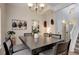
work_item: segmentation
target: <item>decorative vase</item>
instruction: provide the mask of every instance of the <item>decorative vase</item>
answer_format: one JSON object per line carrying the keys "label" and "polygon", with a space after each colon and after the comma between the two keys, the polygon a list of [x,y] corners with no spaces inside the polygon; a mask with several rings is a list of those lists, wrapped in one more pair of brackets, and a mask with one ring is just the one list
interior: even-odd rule
{"label": "decorative vase", "polygon": [[35,33],[34,36],[34,38],[39,38],[39,34],[37,33]]}
{"label": "decorative vase", "polygon": [[11,35],[11,38],[13,45],[16,45],[16,39],[15,35]]}
{"label": "decorative vase", "polygon": [[36,33],[34,35],[34,41],[37,42],[39,37],[39,35],[40,34]]}

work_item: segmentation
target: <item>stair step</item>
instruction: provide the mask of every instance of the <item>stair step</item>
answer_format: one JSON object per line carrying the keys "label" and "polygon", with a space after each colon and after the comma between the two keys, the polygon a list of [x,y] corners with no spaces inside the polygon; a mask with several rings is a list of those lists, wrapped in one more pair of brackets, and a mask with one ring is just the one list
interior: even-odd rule
{"label": "stair step", "polygon": [[77,39],[76,43],[79,43],[79,40]]}
{"label": "stair step", "polygon": [[76,38],[79,39],[79,37]]}
{"label": "stair step", "polygon": [[75,53],[79,53],[79,33],[76,41],[76,43],[74,51]]}
{"label": "stair step", "polygon": [[79,48],[75,48],[74,51],[75,53],[79,53]]}
{"label": "stair step", "polygon": [[79,43],[79,41],[75,42],[78,43]]}
{"label": "stair step", "polygon": [[76,40],[79,41],[79,39]]}
{"label": "stair step", "polygon": [[76,41],[76,45],[79,45],[78,41],[77,43]]}
{"label": "stair step", "polygon": [[75,50],[79,50],[79,48],[75,47],[74,51]]}
{"label": "stair step", "polygon": [[77,43],[75,47],[79,48],[79,44],[78,45]]}

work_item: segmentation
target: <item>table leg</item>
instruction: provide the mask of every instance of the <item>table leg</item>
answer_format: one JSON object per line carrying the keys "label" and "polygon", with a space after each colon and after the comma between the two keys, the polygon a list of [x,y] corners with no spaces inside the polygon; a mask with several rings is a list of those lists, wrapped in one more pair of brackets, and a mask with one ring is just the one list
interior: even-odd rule
{"label": "table leg", "polygon": [[34,51],[32,51],[32,55],[39,55],[39,53],[37,53]]}

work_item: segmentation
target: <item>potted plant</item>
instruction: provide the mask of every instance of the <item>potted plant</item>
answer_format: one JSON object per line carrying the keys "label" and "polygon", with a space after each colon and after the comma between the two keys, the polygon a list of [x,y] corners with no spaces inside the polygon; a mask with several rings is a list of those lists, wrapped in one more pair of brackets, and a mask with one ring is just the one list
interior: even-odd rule
{"label": "potted plant", "polygon": [[13,31],[9,31],[7,32],[9,36],[11,36],[15,34],[15,32]]}
{"label": "potted plant", "polygon": [[16,44],[16,40],[15,33],[14,31],[8,31],[7,34],[8,34],[10,39],[12,40],[14,46]]}

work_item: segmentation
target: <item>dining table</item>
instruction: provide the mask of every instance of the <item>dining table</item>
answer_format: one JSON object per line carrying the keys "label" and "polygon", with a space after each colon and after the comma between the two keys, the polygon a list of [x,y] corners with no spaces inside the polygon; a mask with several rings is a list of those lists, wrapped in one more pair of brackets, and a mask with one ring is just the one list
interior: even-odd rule
{"label": "dining table", "polygon": [[20,36],[20,39],[23,44],[27,47],[28,47],[28,48],[30,51],[32,55],[39,55],[39,53],[41,53],[47,50],[51,49],[58,43],[64,41],[63,39],[59,39],[50,37],[45,37],[44,35],[40,35],[38,38],[34,38],[34,36],[32,35],[28,35],[30,36]]}

